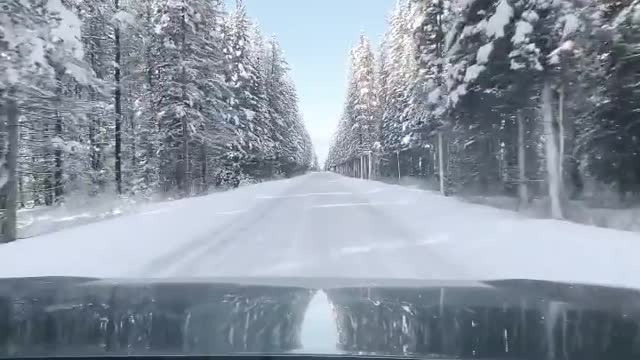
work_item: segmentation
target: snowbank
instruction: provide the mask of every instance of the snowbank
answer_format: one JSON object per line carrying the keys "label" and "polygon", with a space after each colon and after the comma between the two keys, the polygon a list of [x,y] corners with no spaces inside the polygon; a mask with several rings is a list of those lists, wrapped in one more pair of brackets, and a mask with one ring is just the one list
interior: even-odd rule
{"label": "snowbank", "polygon": [[142,201],[135,201],[131,199],[124,199],[116,197],[100,197],[96,198],[70,199],[64,205],[58,206],[40,206],[32,208],[24,208],[18,211],[18,237],[22,239],[53,232],[70,228],[70,227],[88,224],[121,215],[134,213],[140,208],[151,206],[148,202]]}
{"label": "snowbank", "polygon": [[[175,249],[193,239],[209,234],[225,224],[232,216],[249,208],[257,201],[265,186],[270,194],[288,186],[290,179],[243,187],[234,190],[201,197],[129,207],[110,207],[113,203],[108,203],[90,210],[70,211],[66,217],[62,215],[68,210],[47,211],[32,216],[32,231],[48,231],[56,229],[60,231],[23,239],[7,244],[0,244],[0,277],[41,276],[46,275],[104,277],[119,277],[134,273],[141,265]],[[111,217],[125,211],[133,211],[133,214]],[[85,225],[68,227],[84,221],[93,223]],[[106,220],[94,222],[102,216]],[[63,226],[68,226],[63,231],[59,228]],[[38,226],[37,221],[44,222]]]}
{"label": "snowbank", "polygon": [[[85,196],[66,197],[64,205],[56,206],[40,206],[20,209],[18,213],[18,238],[23,239],[67,229],[77,226],[89,224],[119,216],[151,211],[155,209],[170,206],[167,202],[174,201],[171,196],[144,198],[124,198],[115,195],[104,195],[91,197]],[[241,187],[257,184],[257,180],[246,178],[242,178],[239,185]],[[208,194],[214,194],[229,189],[217,189],[213,188]],[[271,181],[284,179],[281,177],[273,177]]]}
{"label": "snowbank", "polygon": [[[608,194],[597,204],[604,204],[608,207],[595,207],[584,201],[571,201],[567,206],[565,215],[567,220],[577,223],[619,230],[640,232],[640,207],[623,207],[615,200],[608,199],[612,196]],[[457,196],[459,200],[476,204],[489,206],[500,209],[520,212],[520,214],[539,219],[545,219],[550,218],[550,205],[547,199],[535,199],[525,208],[519,208],[519,200],[515,197],[495,195],[491,196],[471,195]],[[414,189],[438,191],[438,186],[436,182],[414,177],[402,177],[400,185]],[[398,179],[382,179],[381,181],[388,184],[398,184]]]}
{"label": "snowbank", "polygon": [[[464,268],[464,272],[469,279],[490,279],[519,278],[628,286],[640,288],[640,264],[637,260],[637,255],[640,251],[640,234],[585,225],[564,221],[545,219],[534,219],[519,213],[471,203],[457,198],[443,197],[433,191],[355,179],[349,179],[360,192],[370,194],[372,201],[407,201],[411,203],[410,207],[402,211],[388,211],[387,215],[406,226],[408,231],[424,234],[424,238],[417,242],[423,245],[422,251],[431,256],[435,254],[448,262]],[[410,249],[413,254],[417,249]]]}

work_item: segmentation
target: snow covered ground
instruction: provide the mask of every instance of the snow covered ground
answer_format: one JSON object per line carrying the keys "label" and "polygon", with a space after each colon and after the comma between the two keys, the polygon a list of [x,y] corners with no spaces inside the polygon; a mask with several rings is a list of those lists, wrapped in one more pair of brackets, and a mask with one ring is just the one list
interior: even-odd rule
{"label": "snow covered ground", "polygon": [[[18,215],[18,237],[22,239],[66,229],[75,226],[88,224],[123,215],[133,214],[142,211],[151,211],[159,207],[164,207],[166,201],[173,201],[172,197],[156,197],[149,199],[143,197],[139,198],[124,198],[114,195],[104,195],[95,197],[82,196],[65,198],[65,202],[59,206],[40,206],[20,209]],[[252,185],[256,182],[242,181],[239,186]],[[212,189],[211,193],[225,190]]]}
{"label": "snow covered ground", "polygon": [[431,279],[467,279],[531,278],[640,287],[638,254],[640,250],[640,234],[553,220],[531,219],[513,212],[442,197],[434,192],[343,177],[329,173],[314,173],[296,178],[254,185],[223,193],[143,207],[135,215],[126,215],[0,246],[0,277],[54,275],[113,277],[301,276]]}
{"label": "snow covered ground", "polygon": [[[589,185],[588,191],[586,191],[588,200],[572,200],[565,204],[564,215],[567,220],[583,224],[615,229],[640,232],[640,207],[631,207],[626,204],[621,204],[618,194],[612,191],[607,187],[593,183]],[[518,211],[522,214],[534,218],[550,218],[550,206],[548,198],[535,199],[525,208],[519,208],[519,201],[517,197],[500,195],[456,195],[456,197],[468,202],[513,211]],[[408,176],[402,178],[400,184],[406,187],[425,190],[438,191],[439,184],[422,178]],[[383,181],[392,184],[398,183],[398,178],[388,178]]]}
{"label": "snow covered ground", "polygon": [[87,224],[117,216],[136,212],[139,207],[144,206],[151,206],[147,203],[114,197],[94,198],[68,199],[63,206],[40,206],[32,208],[24,208],[18,211],[18,232],[19,238],[26,238],[38,235],[54,232],[74,226]]}

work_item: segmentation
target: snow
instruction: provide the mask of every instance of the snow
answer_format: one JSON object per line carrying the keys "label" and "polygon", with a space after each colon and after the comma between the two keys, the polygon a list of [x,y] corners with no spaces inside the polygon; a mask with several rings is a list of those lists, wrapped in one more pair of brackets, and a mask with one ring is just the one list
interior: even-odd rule
{"label": "snow", "polygon": [[532,10],[526,10],[522,13],[521,17],[530,23],[534,23],[539,20],[539,16],[536,11]]}
{"label": "snow", "polygon": [[16,35],[14,31],[14,27],[10,19],[7,14],[0,14],[0,31],[3,35],[3,41],[7,42],[11,48],[15,46],[16,40]]}
{"label": "snow", "polygon": [[477,79],[480,74],[484,71],[486,67],[483,65],[474,64],[474,65],[468,67],[465,73],[464,81],[468,83],[473,81]]}
{"label": "snow", "polygon": [[564,52],[568,52],[572,51],[575,47],[575,43],[572,40],[568,40],[563,42],[560,46],[552,51],[549,55],[550,60],[548,61],[552,64],[557,64],[560,62],[559,55]]}
{"label": "snow", "polygon": [[57,136],[51,138],[51,143],[54,148],[57,149],[63,148],[65,145],[65,143],[63,139]]}
{"label": "snow", "polygon": [[465,84],[459,84],[449,95],[449,96],[451,100],[454,104],[458,102],[461,96],[463,96],[467,93]]}
{"label": "snow", "polygon": [[570,51],[574,49],[575,45],[575,44],[573,41],[569,40],[564,42],[563,42],[559,47],[552,52],[552,54],[555,53],[562,51]]}
{"label": "snow", "polygon": [[90,80],[92,76],[87,69],[71,63],[66,63],[66,70],[67,74],[71,75],[79,84],[85,85],[89,84]]}
{"label": "snow", "polygon": [[[119,215],[135,213],[139,209],[144,206],[149,206],[148,200],[144,199],[137,200],[131,199],[122,199],[115,196],[102,196],[98,197],[76,196],[67,196],[63,205],[54,207],[42,206],[20,209],[18,215],[18,233],[20,238],[25,238],[69,228],[70,227],[92,223]],[[144,211],[154,212],[148,209]]]}
{"label": "snow", "polygon": [[563,38],[565,38],[569,36],[575,32],[579,27],[579,20],[577,16],[573,14],[568,14],[563,17],[564,23],[563,34]]}
{"label": "snow", "polygon": [[70,10],[65,7],[60,0],[49,0],[47,3],[47,8],[50,12],[55,13],[59,16],[60,20],[56,27],[52,29],[51,34],[56,38],[61,39],[67,48],[71,50],[76,59],[82,60],[84,55],[83,48],[81,41],[81,35],[82,21]]}
{"label": "snow", "polygon": [[478,64],[484,64],[488,63],[491,52],[492,54],[493,48],[493,43],[491,42],[480,47],[477,53],[476,60]]}
{"label": "snow", "polygon": [[[532,219],[515,212],[470,203],[436,193],[370,181],[347,178],[327,173],[313,173],[297,178],[254,185],[223,193],[142,207],[137,213],[31,238],[0,246],[1,276],[67,275],[129,278],[150,277],[271,276],[464,280],[524,278],[640,287],[639,270],[640,234],[594,227],[556,220]],[[323,302],[319,307],[322,317],[329,310]]]}
{"label": "snow", "polygon": [[45,44],[43,40],[36,37],[31,39],[31,43],[30,62],[33,65],[41,64],[42,65],[46,64],[45,53]]}
{"label": "snow", "polygon": [[452,46],[455,39],[456,39],[457,31],[458,24],[455,24],[445,35],[445,49],[450,49],[447,51],[453,52]]}
{"label": "snow", "polygon": [[295,198],[309,197],[320,196],[348,196],[354,194],[350,192],[326,192],[320,193],[314,192],[312,193],[303,193],[288,195],[281,195],[275,196],[271,195],[263,196],[258,196],[257,199],[274,199]]}
{"label": "snow", "polygon": [[497,6],[494,14],[488,20],[486,26],[486,32],[489,37],[499,38],[504,36],[504,28],[511,20],[514,14],[513,9],[509,4],[507,0],[500,0]]}
{"label": "snow", "polygon": [[130,13],[126,11],[122,10],[121,10],[114,14],[113,16],[113,20],[118,23],[119,27],[125,28],[131,25],[135,25],[136,21],[134,16]]}
{"label": "snow", "polygon": [[254,120],[256,113],[255,112],[248,109],[244,109],[245,117],[246,119],[250,121]]}
{"label": "snow", "polygon": [[8,171],[4,166],[0,166],[0,189],[1,189],[5,186],[9,179],[8,175]]}
{"label": "snow", "polygon": [[36,36],[36,32],[31,29],[27,29],[24,24],[14,24],[12,19],[6,14],[0,13],[0,32],[9,52],[0,52],[0,59],[3,63],[5,70],[0,76],[0,83],[5,82],[9,84],[14,84],[19,83],[22,73],[19,68],[14,67],[13,61],[7,61],[11,58],[10,53],[15,52],[26,53],[26,44],[31,45],[28,47],[29,65],[45,64],[44,52],[45,42]]}
{"label": "snow", "polygon": [[520,20],[516,24],[516,29],[513,37],[512,38],[512,43],[516,45],[526,42],[528,36],[533,30],[533,26],[529,22]]}
{"label": "snow", "polygon": [[412,28],[414,31],[420,29],[423,25],[425,21],[426,17],[426,15],[422,13],[419,13],[415,18],[413,21]]}
{"label": "snow", "polygon": [[[124,212],[133,211],[137,213],[116,217],[104,210],[111,207],[111,212],[121,211],[108,202],[104,209],[99,204],[96,210],[85,209],[81,212],[73,212],[68,208],[61,208],[57,213],[21,214],[22,221],[50,222],[71,223],[103,213],[107,219],[99,222],[70,228],[43,235],[35,236],[12,243],[0,245],[0,258],[3,265],[0,271],[0,277],[50,275],[73,275],[111,277],[133,275],[139,265],[174,250],[182,244],[206,235],[208,231],[223,228],[229,220],[232,211],[239,211],[238,207],[248,207],[264,201],[258,199],[259,194],[277,192],[288,185],[288,180],[265,184],[259,184],[209,196],[141,206],[135,209],[124,208]],[[47,225],[35,223],[22,225],[33,227],[29,232],[41,232],[36,228]]]}
{"label": "snow", "polygon": [[428,102],[432,104],[438,104],[440,100],[441,92],[442,92],[440,88],[438,87],[433,90],[429,92],[428,97]]}
{"label": "snow", "polygon": [[[567,211],[566,218],[577,223],[613,229],[629,231],[640,232],[640,208],[627,208],[612,204],[607,207],[592,207],[595,206],[603,206],[601,196],[599,193],[599,198],[593,205],[584,201],[569,201],[566,205]],[[517,211],[531,218],[547,218],[550,216],[549,211],[550,206],[548,198],[535,199],[524,209],[520,208],[518,198],[507,196],[466,196],[460,199],[473,203],[485,205],[512,211]],[[412,186],[418,186],[414,180]]]}
{"label": "snow", "polygon": [[6,73],[6,80],[8,84],[14,84],[18,83],[19,79],[19,76],[17,71],[12,67],[8,67]]}
{"label": "snow", "polygon": [[238,64],[239,76],[245,79],[249,79],[251,77],[245,69],[242,63]]}
{"label": "snow", "polygon": [[160,23],[159,23],[155,26],[154,31],[157,34],[162,34],[163,30],[163,25],[161,21]]}
{"label": "snow", "polygon": [[525,65],[517,61],[512,59],[510,63],[510,69],[513,70],[518,70],[526,67],[525,66]]}

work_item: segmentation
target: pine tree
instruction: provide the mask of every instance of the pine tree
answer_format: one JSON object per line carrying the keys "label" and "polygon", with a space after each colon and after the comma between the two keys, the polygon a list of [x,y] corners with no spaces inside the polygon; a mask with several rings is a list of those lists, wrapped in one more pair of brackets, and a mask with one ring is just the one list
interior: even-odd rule
{"label": "pine tree", "polygon": [[352,96],[350,106],[352,110],[351,117],[351,121],[355,144],[354,148],[355,150],[354,156],[361,162],[360,169],[360,176],[364,178],[368,177],[371,154],[378,137],[377,100],[376,96],[377,94],[375,75],[376,69],[376,64],[370,44],[367,38],[363,35],[361,35],[358,46],[354,48],[352,58],[352,73],[351,77],[352,89],[350,93]]}
{"label": "pine tree", "polygon": [[593,114],[595,120],[590,130],[593,135],[585,140],[589,158],[589,169],[594,176],[605,183],[613,185],[623,199],[629,195],[637,196],[640,191],[639,143],[640,129],[637,125],[640,114],[640,50],[638,46],[640,39],[640,22],[637,17],[640,12],[640,4],[637,0],[618,10],[612,6],[608,28],[613,32],[609,47],[602,54],[606,61],[604,68],[606,75],[605,86]]}
{"label": "pine tree", "polygon": [[[83,48],[80,41],[82,24],[75,13],[59,0],[50,0],[45,2],[3,4],[3,9],[10,9],[8,17],[3,17],[1,45],[5,59],[0,91],[10,122],[7,127],[8,171],[7,181],[8,185],[5,207],[9,212],[4,232],[8,240],[15,239],[15,211],[18,205],[17,188],[25,185],[23,179],[43,182],[32,187],[32,196],[43,196],[45,203],[51,204],[55,201],[61,201],[67,184],[81,182],[82,166],[71,156],[83,148],[78,141],[80,137],[84,95],[87,89],[94,85],[94,79],[87,64],[83,62]],[[18,152],[31,155],[31,164],[17,164],[16,159]],[[25,134],[19,136],[17,118],[21,115],[24,119]],[[16,173],[19,168],[23,174]]]}
{"label": "pine tree", "polygon": [[283,55],[275,41],[265,43],[259,31],[248,18],[241,2],[236,12],[227,17],[222,0],[132,0],[88,1],[44,0],[32,2],[1,2],[2,8],[11,10],[0,18],[0,102],[14,120],[21,117],[20,131],[13,125],[5,126],[0,133],[4,157],[10,148],[8,161],[0,163],[3,173],[0,184],[6,182],[4,206],[12,214],[6,228],[9,239],[15,237],[15,213],[16,207],[61,204],[76,197],[122,194],[147,197],[181,195],[204,192],[214,183],[220,185],[220,173],[231,169],[230,182],[237,185],[243,173],[257,180],[269,178],[278,170],[290,175],[309,169],[313,164],[312,146],[297,106],[297,98]]}
{"label": "pine tree", "polygon": [[158,123],[164,138],[158,151],[161,155],[161,174],[165,189],[170,189],[174,185],[185,195],[190,194],[192,190],[192,173],[196,156],[197,143],[208,137],[204,130],[208,128],[209,116],[216,113],[215,105],[220,105],[219,101],[210,104],[211,98],[205,97],[205,91],[221,91],[221,79],[211,77],[210,72],[220,66],[220,59],[213,56],[217,48],[211,43],[210,28],[217,26],[216,19],[203,16],[211,13],[211,5],[206,1],[187,2],[183,1],[166,1],[159,7],[156,27],[162,60],[166,65],[158,69],[157,77],[155,106],[159,116]]}
{"label": "pine tree", "polygon": [[411,34],[408,26],[407,15],[408,9],[405,5],[398,3],[389,21],[390,29],[386,35],[380,53],[380,91],[383,92],[380,97],[381,125],[381,146],[385,156],[384,166],[382,171],[387,175],[394,173],[397,175],[397,162],[399,162],[399,152],[403,147],[402,140],[406,138],[406,127],[404,123],[404,107],[406,96],[410,94],[408,85],[415,79],[415,68],[412,59],[414,57]]}
{"label": "pine tree", "polygon": [[239,171],[241,166],[245,172],[253,160],[254,154],[252,150],[258,145],[258,141],[254,126],[256,111],[263,103],[254,92],[258,89],[258,65],[251,53],[250,36],[252,25],[249,20],[243,3],[239,1],[235,10],[228,18],[225,27],[226,80],[230,86],[231,94],[229,101],[232,111],[229,121],[234,128],[237,136],[235,143],[231,144],[231,150],[227,155],[231,165]]}
{"label": "pine tree", "polygon": [[160,66],[161,38],[156,32],[156,0],[142,0],[130,3],[130,12],[137,21],[128,30],[130,42],[138,45],[138,56],[131,58],[129,62],[130,70],[129,78],[132,82],[131,99],[132,97],[131,112],[136,145],[132,160],[133,164],[133,173],[129,174],[131,191],[134,194],[150,197],[154,192],[161,189],[160,159],[158,155],[162,147],[162,137],[157,108],[160,98],[158,84],[158,70]]}

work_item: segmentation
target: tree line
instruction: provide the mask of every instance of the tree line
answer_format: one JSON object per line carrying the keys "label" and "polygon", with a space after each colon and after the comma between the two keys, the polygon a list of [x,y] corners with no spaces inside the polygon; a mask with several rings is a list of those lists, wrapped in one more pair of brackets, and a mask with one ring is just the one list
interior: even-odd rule
{"label": "tree line", "polygon": [[389,28],[376,52],[364,35],[350,54],[351,64],[349,85],[344,109],[325,168],[349,175],[366,178],[416,176],[431,180],[443,194],[513,195],[524,206],[536,197],[549,197],[551,216],[562,219],[568,200],[585,198],[596,189],[611,189],[624,202],[637,201],[640,194],[640,0],[407,0],[399,2],[389,19]]}
{"label": "tree line", "polygon": [[127,197],[184,196],[207,192],[211,187],[233,187],[245,180],[259,180],[279,176],[290,176],[309,170],[317,162],[298,107],[298,100],[285,57],[276,39],[264,37],[249,17],[241,0],[232,11],[227,11],[222,0],[0,0],[0,147],[4,155],[0,164],[1,206],[4,210],[4,239],[15,239],[16,211],[19,207],[62,204],[70,196],[96,196],[112,193]]}

